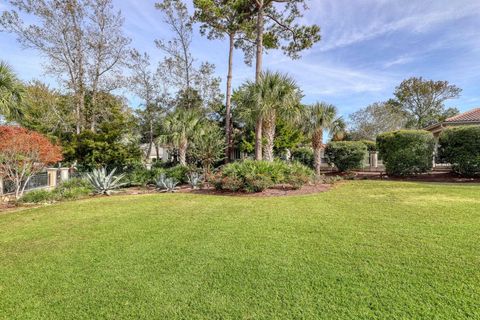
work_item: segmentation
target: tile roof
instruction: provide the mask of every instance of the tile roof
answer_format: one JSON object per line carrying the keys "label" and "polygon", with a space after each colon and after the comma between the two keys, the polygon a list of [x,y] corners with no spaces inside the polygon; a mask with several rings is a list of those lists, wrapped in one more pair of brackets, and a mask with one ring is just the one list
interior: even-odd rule
{"label": "tile roof", "polygon": [[446,123],[453,122],[480,122],[480,108],[476,108],[471,110],[457,115],[446,119],[445,121]]}

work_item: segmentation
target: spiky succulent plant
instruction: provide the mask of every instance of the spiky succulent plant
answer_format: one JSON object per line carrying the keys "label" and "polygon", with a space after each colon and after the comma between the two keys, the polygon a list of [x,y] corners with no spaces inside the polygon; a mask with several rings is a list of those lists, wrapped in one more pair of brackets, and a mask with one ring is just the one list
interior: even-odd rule
{"label": "spiky succulent plant", "polygon": [[165,174],[163,173],[157,178],[156,182],[157,188],[163,191],[164,192],[174,192],[178,189],[176,187],[179,182],[174,178],[167,178]]}
{"label": "spiky succulent plant", "polygon": [[202,184],[203,180],[203,175],[200,174],[196,172],[191,172],[191,173],[187,175],[188,182],[190,186],[194,189],[198,189]]}
{"label": "spiky succulent plant", "polygon": [[99,169],[95,169],[91,172],[85,174],[85,178],[89,181],[95,192],[95,193],[100,194],[110,195],[113,190],[117,189],[126,184],[120,181],[125,177],[125,174],[115,175],[114,174],[117,169],[113,169],[108,175],[105,168],[101,168]]}

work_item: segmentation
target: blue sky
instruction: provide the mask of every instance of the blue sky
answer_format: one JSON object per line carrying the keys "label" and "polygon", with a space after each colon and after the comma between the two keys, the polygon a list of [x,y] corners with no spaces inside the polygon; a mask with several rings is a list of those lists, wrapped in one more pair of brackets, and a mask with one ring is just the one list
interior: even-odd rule
{"label": "blue sky", "polygon": [[[335,104],[344,116],[373,102],[390,98],[395,87],[405,78],[417,76],[438,80],[447,80],[463,89],[461,98],[449,102],[448,106],[455,106],[464,111],[480,105],[480,0],[470,0],[310,0],[310,9],[302,20],[306,23],[315,23],[321,26],[322,40],[311,49],[303,53],[302,60],[292,60],[275,51],[269,52],[264,59],[266,68],[286,72],[296,79],[305,94],[304,102],[324,101]],[[115,4],[125,16],[125,31],[132,40],[132,46],[141,51],[146,51],[157,61],[162,58],[162,53],[154,46],[153,39],[169,37],[169,31],[161,22],[160,13],[154,9],[154,0],[116,0]],[[0,33],[0,58],[11,64],[22,80],[41,79],[55,86],[55,81],[44,74],[41,58],[36,51],[22,49],[13,35]],[[216,64],[218,74],[224,80],[226,73],[227,42],[207,40],[196,33],[193,44],[193,52],[198,60],[207,60]],[[254,76],[254,69],[244,65],[241,52],[235,54],[234,86]],[[7,1],[0,0],[0,11],[8,9]]]}

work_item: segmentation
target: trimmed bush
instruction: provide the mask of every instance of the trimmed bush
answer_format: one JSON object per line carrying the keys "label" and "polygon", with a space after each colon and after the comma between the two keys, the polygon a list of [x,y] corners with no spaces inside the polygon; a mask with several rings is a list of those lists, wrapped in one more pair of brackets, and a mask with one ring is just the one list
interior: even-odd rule
{"label": "trimmed bush", "polygon": [[377,145],[375,141],[365,140],[359,140],[367,147],[367,151],[370,152],[378,151],[377,150]]}
{"label": "trimmed bush", "polygon": [[313,174],[312,170],[299,163],[290,164],[280,161],[269,162],[263,161],[246,160],[242,162],[236,162],[228,164],[218,173],[212,178],[211,182],[217,189],[233,191],[260,192],[277,184],[288,184],[295,188],[299,188],[310,181]]}
{"label": "trimmed bush", "polygon": [[383,160],[387,174],[394,176],[405,176],[427,172],[432,169],[433,154],[435,142],[433,136],[430,132],[422,130],[401,130],[380,134],[377,138],[377,144],[379,152],[379,158]]}
{"label": "trimmed bush", "polygon": [[480,126],[466,126],[462,127],[449,128],[443,131],[439,139],[439,145],[438,153],[440,160],[452,164],[453,171],[461,175],[471,177],[476,176],[480,176]]}
{"label": "trimmed bush", "polygon": [[363,142],[357,141],[341,141],[337,142],[330,142],[327,146],[325,150],[325,156],[329,164],[333,164],[337,167],[339,171],[343,172],[361,168],[364,160],[367,155],[367,146]]}
{"label": "trimmed bush", "polygon": [[298,148],[292,151],[292,155],[291,156],[292,160],[297,161],[306,166],[310,168],[314,168],[314,156],[313,151],[311,148],[303,147],[302,148]]}

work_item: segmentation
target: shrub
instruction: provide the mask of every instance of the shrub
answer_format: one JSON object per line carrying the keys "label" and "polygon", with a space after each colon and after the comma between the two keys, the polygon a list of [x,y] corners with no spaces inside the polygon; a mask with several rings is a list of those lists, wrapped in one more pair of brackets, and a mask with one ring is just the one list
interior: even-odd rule
{"label": "shrub", "polygon": [[314,157],[313,150],[310,148],[302,147],[304,148],[298,148],[292,151],[292,155],[291,156],[292,160],[297,161],[306,166],[310,168],[314,168]]}
{"label": "shrub", "polygon": [[422,130],[400,130],[381,134],[377,138],[377,144],[379,152],[379,157],[383,160],[387,174],[394,176],[404,176],[426,172],[431,170],[433,157],[434,145],[434,141],[433,136],[430,132]]}
{"label": "shrub", "polygon": [[262,161],[244,160],[246,161],[231,163],[223,167],[221,171],[214,176],[211,181],[216,188],[219,189],[234,191],[242,190],[248,192],[259,192],[278,184],[285,183],[290,185],[295,188],[299,188],[310,180],[312,174],[312,170],[299,163],[289,164],[285,162],[279,161],[270,162]]}
{"label": "shrub", "polygon": [[179,165],[178,165],[173,167],[166,169],[165,173],[168,178],[173,178],[180,183],[187,183],[188,179],[187,175],[190,171],[190,170],[187,166]]}
{"label": "shrub", "polygon": [[93,190],[90,184],[87,180],[80,178],[73,178],[61,183],[53,192],[55,200],[73,200],[81,198],[91,194]]}
{"label": "shrub", "polygon": [[464,127],[448,128],[441,133],[439,140],[439,146],[438,153],[440,160],[452,164],[452,169],[457,173],[466,176],[480,176],[480,126],[466,126]]}
{"label": "shrub", "polygon": [[143,165],[138,165],[129,172],[127,173],[126,174],[125,180],[131,185],[138,185],[145,186],[150,183],[153,179],[152,173],[151,170],[147,170]]}
{"label": "shrub", "polygon": [[247,175],[244,180],[244,185],[243,187],[245,191],[250,193],[259,192],[263,191],[273,186],[274,184],[272,177],[266,174],[258,173],[255,174]]}
{"label": "shrub", "polygon": [[47,203],[52,201],[55,200],[55,195],[51,192],[47,190],[43,189],[38,189],[40,190],[34,190],[24,193],[23,195],[19,200],[19,202],[24,203]]}
{"label": "shrub", "polygon": [[362,142],[356,141],[341,141],[339,142],[330,142],[327,146],[325,150],[325,156],[329,164],[333,164],[337,167],[339,171],[343,172],[348,171],[355,169],[361,168],[364,160],[367,154],[367,149],[366,145]]}
{"label": "shrub", "polygon": [[375,141],[367,140],[359,140],[367,147],[367,151],[370,152],[378,151],[377,150],[377,145]]}
{"label": "shrub", "polygon": [[285,183],[289,184],[295,189],[300,189],[304,185],[310,182],[313,175],[314,175],[313,171],[309,168],[300,163],[296,162],[286,168],[285,177]]}

